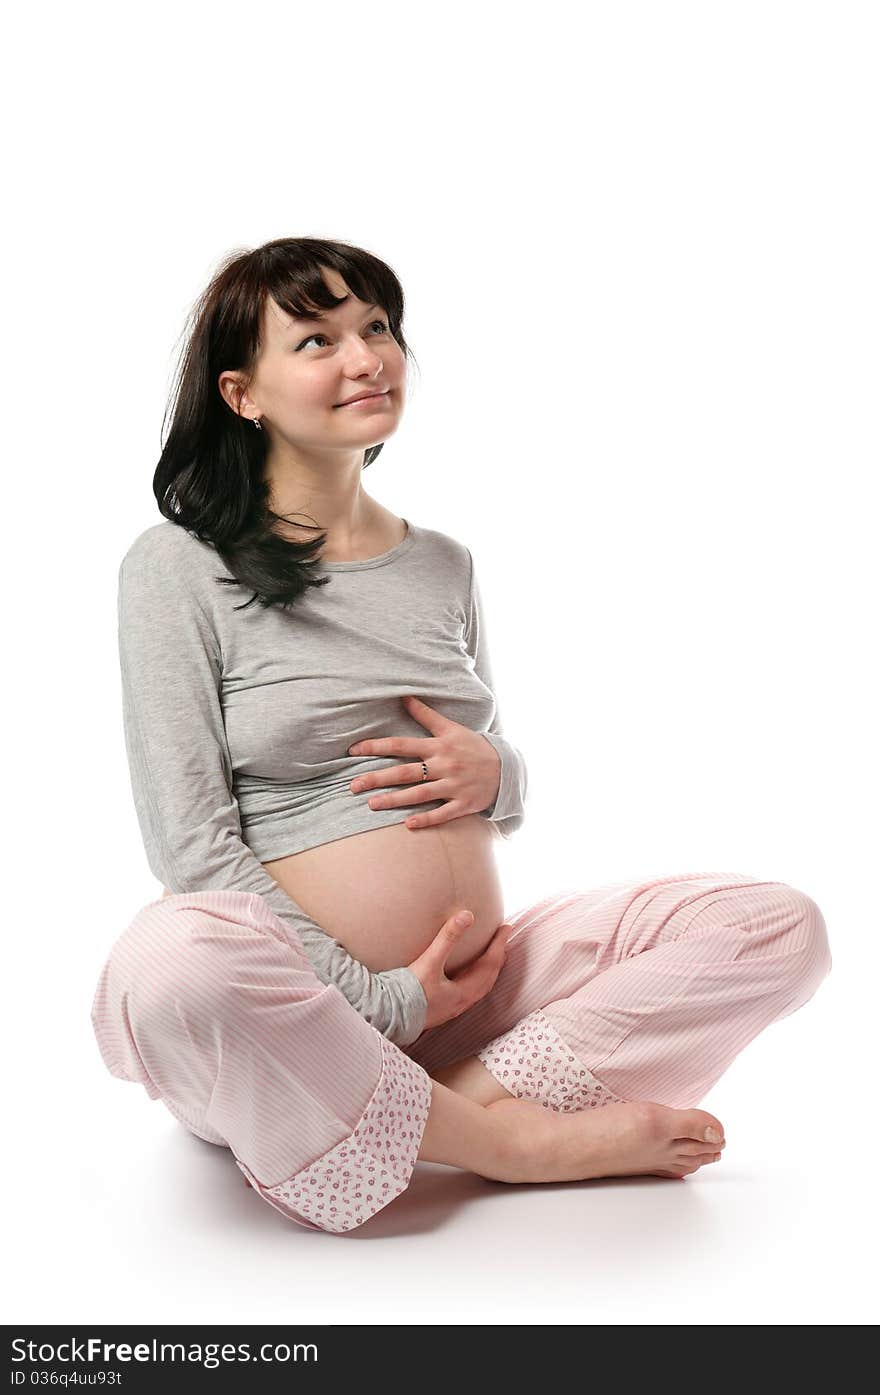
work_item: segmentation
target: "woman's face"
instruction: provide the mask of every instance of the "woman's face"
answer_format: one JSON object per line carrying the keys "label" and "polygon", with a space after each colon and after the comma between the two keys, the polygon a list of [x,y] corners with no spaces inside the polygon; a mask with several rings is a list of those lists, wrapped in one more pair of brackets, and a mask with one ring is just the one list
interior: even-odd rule
{"label": "woman's face", "polygon": [[[326,267],[321,274],[335,295],[348,295],[348,301],[323,313],[323,320],[296,320],[271,299],[264,306],[263,343],[255,374],[242,401],[241,411],[250,418],[258,416],[271,437],[301,448],[362,450],[387,439],[397,428],[402,414],[406,377],[406,358],[390,330],[384,308],[355,299],[338,273]],[[359,405],[348,404],[350,399],[366,393],[376,394]],[[220,381],[230,380],[236,375],[223,374]]]}

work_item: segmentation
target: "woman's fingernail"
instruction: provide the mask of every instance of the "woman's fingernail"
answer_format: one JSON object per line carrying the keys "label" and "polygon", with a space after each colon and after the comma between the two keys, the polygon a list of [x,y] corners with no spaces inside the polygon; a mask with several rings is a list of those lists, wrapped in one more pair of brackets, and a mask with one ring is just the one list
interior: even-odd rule
{"label": "woman's fingernail", "polygon": [[719,1144],[721,1140],[721,1135],[714,1127],[707,1127],[704,1133],[704,1140]]}
{"label": "woman's fingernail", "polygon": [[463,926],[467,925],[471,918],[470,912],[462,912],[456,915],[456,923]]}

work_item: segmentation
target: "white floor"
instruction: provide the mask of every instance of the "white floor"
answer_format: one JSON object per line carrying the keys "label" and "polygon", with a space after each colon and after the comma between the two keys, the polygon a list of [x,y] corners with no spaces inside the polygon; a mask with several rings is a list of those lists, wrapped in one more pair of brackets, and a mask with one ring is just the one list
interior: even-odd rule
{"label": "white floor", "polygon": [[701,1104],[723,1119],[728,1144],[721,1160],[682,1182],[633,1177],[530,1187],[508,1187],[445,1167],[419,1163],[408,1191],[356,1232],[337,1236],[291,1225],[246,1186],[228,1151],[194,1139],[140,1088],[107,1076],[81,1011],[70,1013],[75,1036],[61,1052],[62,1031],[33,1041],[37,1056],[11,1093],[12,1128],[4,1153],[7,1198],[5,1322],[282,1322],[286,1323],[849,1324],[877,1322],[878,1308],[873,1260],[877,1247],[875,1106],[867,1082],[877,1052],[867,986],[842,985],[843,962],[813,1001],[754,1041]]}

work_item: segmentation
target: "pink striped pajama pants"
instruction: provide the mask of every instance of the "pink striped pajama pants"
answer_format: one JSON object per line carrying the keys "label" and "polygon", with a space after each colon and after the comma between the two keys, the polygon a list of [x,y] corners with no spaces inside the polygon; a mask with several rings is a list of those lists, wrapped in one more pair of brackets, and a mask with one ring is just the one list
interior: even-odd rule
{"label": "pink striped pajama pants", "polygon": [[786,884],[730,873],[695,873],[551,895],[506,920],[515,926],[506,962],[491,992],[462,1015],[424,1033],[409,1047],[397,1047],[360,1017],[336,987],[319,982],[299,943],[259,896],[230,890],[179,894],[147,904],[112,947],[97,984],[91,1016],[103,1062],[114,1076],[139,1083],[197,1137],[228,1147],[257,1194],[291,1220],[312,1229],[343,1233],[360,1225],[406,1189],[412,1174],[431,1102],[430,1072],[474,1054],[510,1093],[562,1112],[640,1098],[684,1109],[697,1105],[742,1049],[768,1025],[805,1004],[832,967],[824,916],[812,898]]}

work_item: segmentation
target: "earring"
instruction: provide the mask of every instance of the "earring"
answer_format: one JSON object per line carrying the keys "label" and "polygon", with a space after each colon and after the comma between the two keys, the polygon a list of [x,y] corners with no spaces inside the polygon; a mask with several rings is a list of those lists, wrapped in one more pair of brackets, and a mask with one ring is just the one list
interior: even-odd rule
{"label": "earring", "polygon": [[262,430],[259,418],[254,418],[253,420],[255,426],[257,430]]}

